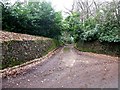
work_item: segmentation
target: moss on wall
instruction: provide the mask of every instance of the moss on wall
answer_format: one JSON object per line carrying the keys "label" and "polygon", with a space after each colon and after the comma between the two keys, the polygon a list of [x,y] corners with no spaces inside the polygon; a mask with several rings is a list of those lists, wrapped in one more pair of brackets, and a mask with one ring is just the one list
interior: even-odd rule
{"label": "moss on wall", "polygon": [[50,51],[54,49],[60,45],[54,40],[50,39],[48,40],[39,40],[19,41],[14,40],[10,41],[5,41],[1,43],[2,45],[2,69],[9,67],[10,67],[21,64],[28,61],[32,60],[36,58],[39,58],[45,55]]}
{"label": "moss on wall", "polygon": [[97,41],[89,42],[78,41],[80,42],[76,43],[76,48],[82,51],[88,52],[92,52],[101,54],[105,54],[115,56],[120,56],[120,43],[114,43],[102,42],[102,43]]}

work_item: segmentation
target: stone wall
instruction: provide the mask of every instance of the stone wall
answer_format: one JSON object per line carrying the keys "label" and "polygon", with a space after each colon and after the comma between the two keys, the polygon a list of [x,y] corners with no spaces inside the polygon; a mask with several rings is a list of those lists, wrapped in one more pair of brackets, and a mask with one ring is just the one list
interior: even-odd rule
{"label": "stone wall", "polygon": [[16,33],[10,32],[6,32],[0,31],[1,32],[0,37],[0,44],[2,47],[2,65],[0,65],[2,69],[10,67],[21,64],[28,61],[38,58],[39,58],[45,55],[52,50],[58,47],[59,44],[55,40],[48,38],[35,36],[23,34]]}
{"label": "stone wall", "polygon": [[76,48],[80,50],[80,51],[91,52],[97,53],[110,55],[115,56],[120,56],[120,43],[115,43],[101,42],[98,41],[88,42],[79,41],[76,45]]}

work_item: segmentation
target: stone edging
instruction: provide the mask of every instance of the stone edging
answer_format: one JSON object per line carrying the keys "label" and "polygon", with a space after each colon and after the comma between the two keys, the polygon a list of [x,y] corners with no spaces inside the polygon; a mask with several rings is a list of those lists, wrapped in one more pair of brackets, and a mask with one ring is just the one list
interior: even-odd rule
{"label": "stone edging", "polygon": [[32,67],[40,63],[45,61],[45,60],[49,58],[53,55],[60,50],[61,50],[61,48],[57,48],[51,51],[46,55],[40,58],[29,61],[20,65],[19,65],[9,68],[1,70],[0,69],[0,73],[3,75],[1,75],[3,78],[11,76],[15,76],[20,73],[30,68],[31,67]]}

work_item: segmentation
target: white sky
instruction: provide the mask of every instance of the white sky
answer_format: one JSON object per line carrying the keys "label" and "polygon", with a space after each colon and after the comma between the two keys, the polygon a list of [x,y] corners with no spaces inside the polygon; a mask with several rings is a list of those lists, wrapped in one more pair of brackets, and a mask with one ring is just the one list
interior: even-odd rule
{"label": "white sky", "polygon": [[[63,16],[66,16],[64,12],[65,10],[66,12],[68,8],[69,9],[71,9],[72,8],[73,0],[47,0],[45,1],[49,1],[53,4],[52,5],[56,11],[62,11]],[[66,8],[67,8],[67,9],[66,9]]]}
{"label": "white sky", "polygon": [[60,10],[64,11],[66,9],[64,8],[69,8],[70,9],[72,5],[73,1],[74,0],[47,0],[45,1],[50,1],[52,4],[54,8],[55,6],[55,9],[59,11]]}

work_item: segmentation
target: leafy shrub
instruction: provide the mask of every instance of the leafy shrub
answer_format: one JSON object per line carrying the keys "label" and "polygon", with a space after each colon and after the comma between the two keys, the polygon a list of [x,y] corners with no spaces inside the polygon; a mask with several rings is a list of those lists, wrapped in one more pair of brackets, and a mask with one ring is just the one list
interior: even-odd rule
{"label": "leafy shrub", "polygon": [[80,38],[80,40],[86,41],[90,41],[97,40],[98,36],[98,29],[96,28],[92,29],[94,30],[83,31],[85,32],[81,33]]}
{"label": "leafy shrub", "polygon": [[55,12],[50,3],[46,2],[28,2],[28,4],[24,3],[17,2],[13,5],[8,4],[4,3],[1,3],[2,9],[2,26],[3,30],[4,30],[20,33],[24,33],[34,35],[44,36],[52,38],[58,39],[61,34],[60,32],[62,28],[62,23],[61,25],[62,20],[62,16],[60,12]]}

